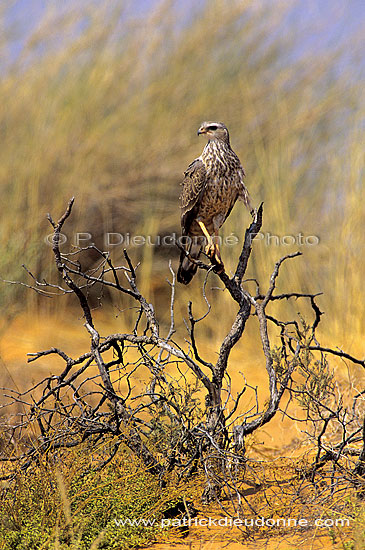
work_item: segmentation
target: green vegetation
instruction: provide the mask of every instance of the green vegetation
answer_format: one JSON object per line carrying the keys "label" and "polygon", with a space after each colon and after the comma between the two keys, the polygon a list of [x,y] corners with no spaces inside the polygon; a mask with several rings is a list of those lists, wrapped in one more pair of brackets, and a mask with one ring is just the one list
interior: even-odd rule
{"label": "green vegetation", "polygon": [[[103,549],[103,548],[123,550],[146,544],[153,539],[160,530],[160,519],[164,510],[168,508],[173,498],[178,495],[178,489],[171,488],[167,491],[161,490],[158,481],[152,476],[126,452],[120,452],[117,458],[100,471],[95,471],[91,468],[93,454],[103,452],[100,448],[84,447],[77,451],[69,451],[53,458],[52,463],[45,463],[18,477],[16,483],[12,482],[2,490],[2,510],[0,528],[0,548],[6,550],[65,550],[71,548],[75,550]],[[152,525],[123,525],[119,522],[128,518],[132,521],[141,519],[155,521]]]}

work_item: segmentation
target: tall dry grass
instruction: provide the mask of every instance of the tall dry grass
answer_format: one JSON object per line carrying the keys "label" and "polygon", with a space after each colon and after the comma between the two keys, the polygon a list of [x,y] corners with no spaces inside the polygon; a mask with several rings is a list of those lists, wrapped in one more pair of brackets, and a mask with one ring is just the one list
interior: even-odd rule
{"label": "tall dry grass", "polygon": [[[290,3],[224,2],[212,0],[181,20],[182,7],[167,1],[159,3],[148,13],[135,15],[124,2],[114,1],[102,6],[77,4],[60,14],[49,12],[29,39],[22,54],[0,81],[0,194],[2,207],[0,273],[3,278],[26,280],[20,264],[26,263],[38,277],[54,278],[52,255],[44,240],[49,231],[44,213],[60,214],[70,195],[76,195],[76,205],[68,235],[72,243],[74,231],[90,232],[97,243],[103,247],[102,234],[109,231],[146,235],[163,235],[179,231],[178,184],[187,165],[203,148],[195,133],[202,119],[220,119],[230,128],[232,143],[247,171],[247,184],[255,204],[265,201],[264,233],[274,235],[316,235],[320,244],[313,246],[266,245],[264,240],[256,242],[248,276],[265,280],[278,257],[299,248],[306,256],[284,267],[280,289],[323,291],[322,305],[327,314],[327,339],[349,349],[359,348],[359,334],[364,322],[362,265],[365,212],[362,199],[363,145],[361,121],[365,111],[361,95],[364,83],[354,77],[356,52],[360,47],[357,37],[347,37],[351,48],[314,53],[298,50],[299,37],[288,27],[283,34],[280,26],[290,7]],[[144,246],[130,249],[132,259],[142,261],[140,280],[148,297],[165,310],[167,262],[170,257],[177,261],[176,250]],[[36,311],[39,304],[34,295],[20,287],[3,286],[3,309],[8,312]],[[223,235],[242,235],[250,217],[238,204],[224,227]],[[183,312],[187,298],[194,296],[199,302],[200,284],[196,281],[186,289],[179,289],[179,304]],[[205,325],[205,334],[219,338],[229,326],[224,318],[217,329],[214,313]],[[216,291],[208,293],[217,313],[227,306],[227,295]],[[223,254],[227,268],[233,268],[239,247],[224,247]],[[114,251],[116,257],[121,256],[121,246]],[[296,312],[296,306],[285,314]]]}

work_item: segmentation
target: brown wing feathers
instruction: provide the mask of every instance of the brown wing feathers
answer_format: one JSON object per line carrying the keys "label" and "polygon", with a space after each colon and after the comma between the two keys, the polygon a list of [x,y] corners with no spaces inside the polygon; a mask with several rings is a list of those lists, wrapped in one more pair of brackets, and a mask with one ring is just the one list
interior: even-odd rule
{"label": "brown wing feathers", "polygon": [[[184,179],[182,183],[182,191],[180,196],[181,206],[181,218],[182,234],[187,237],[190,226],[200,202],[202,194],[204,191],[206,180],[206,169],[204,163],[199,159],[195,159],[189,166],[184,175]],[[177,280],[181,283],[188,284],[196,272],[197,266],[187,257],[185,252],[181,252],[179,269],[177,275]],[[200,243],[191,242],[186,244],[186,249],[192,259],[198,259],[200,255],[202,247]]]}

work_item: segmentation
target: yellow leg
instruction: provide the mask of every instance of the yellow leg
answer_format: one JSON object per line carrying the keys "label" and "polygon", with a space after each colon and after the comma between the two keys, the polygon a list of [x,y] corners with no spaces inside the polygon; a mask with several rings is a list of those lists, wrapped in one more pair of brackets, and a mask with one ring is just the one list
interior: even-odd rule
{"label": "yellow leg", "polygon": [[202,221],[198,221],[198,223],[209,244],[212,244],[212,240],[210,235],[209,234],[203,222]]}
{"label": "yellow leg", "polygon": [[220,252],[219,243],[219,238],[218,231],[215,231],[215,234],[216,240],[214,243],[214,253],[216,260],[218,264],[223,264]]}
{"label": "yellow leg", "polygon": [[210,257],[215,254],[214,253],[215,249],[214,244],[212,238],[206,228],[204,223],[202,221],[198,221],[198,223],[203,233],[207,240],[207,244],[205,248],[205,253]]}
{"label": "yellow leg", "polygon": [[[207,229],[202,221],[197,221],[204,235],[207,239],[207,245],[205,248],[205,253],[213,260],[218,264],[224,266],[221,258],[219,246],[218,241],[214,243],[212,238],[207,230]],[[214,231],[217,238],[218,236],[218,231]]]}

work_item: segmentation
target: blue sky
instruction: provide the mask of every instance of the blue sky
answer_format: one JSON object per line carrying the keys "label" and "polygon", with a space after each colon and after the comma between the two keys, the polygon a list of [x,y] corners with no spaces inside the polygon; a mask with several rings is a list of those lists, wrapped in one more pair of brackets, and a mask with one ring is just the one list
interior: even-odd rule
{"label": "blue sky", "polygon": [[[297,0],[283,22],[281,32],[294,30],[300,37],[296,50],[292,55],[299,55],[307,50],[318,51],[335,47],[340,42],[351,42],[351,37],[357,34],[365,36],[365,0]],[[59,10],[75,5],[75,0],[63,0],[62,3],[56,0],[13,0],[5,11],[4,25],[7,32],[12,36],[11,47],[6,53],[8,58],[6,64],[15,59],[21,52],[26,41],[38,24],[50,6]],[[157,0],[135,0],[132,4],[134,13],[142,16]],[[183,9],[188,12],[196,1],[184,0]],[[85,2],[90,6],[94,0],[78,0],[79,3]],[[277,0],[260,0],[264,2],[277,2]],[[178,3],[181,10],[182,4]]]}

